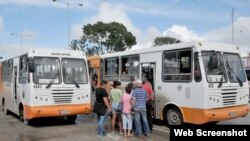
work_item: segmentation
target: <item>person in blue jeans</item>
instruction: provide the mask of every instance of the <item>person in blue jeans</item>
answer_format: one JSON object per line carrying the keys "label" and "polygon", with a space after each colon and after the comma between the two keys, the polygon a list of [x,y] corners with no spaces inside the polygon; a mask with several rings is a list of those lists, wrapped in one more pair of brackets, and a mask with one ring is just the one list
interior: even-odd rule
{"label": "person in blue jeans", "polygon": [[135,132],[138,136],[141,136],[142,134],[142,127],[145,134],[147,136],[151,135],[150,134],[149,124],[148,123],[146,110],[147,92],[143,89],[142,85],[142,81],[140,80],[136,80],[135,84],[136,88],[133,90],[132,95],[134,100],[133,101],[134,105],[133,110],[134,108]]}
{"label": "person in blue jeans", "polygon": [[108,115],[111,111],[111,107],[108,100],[108,94],[106,90],[107,85],[108,85],[107,81],[102,80],[100,84],[100,88],[97,88],[96,91],[96,102],[101,103],[102,103],[104,107],[105,105],[105,109],[106,111],[104,115],[98,114],[97,115],[97,136],[99,137],[106,136],[105,132],[104,131],[104,126]]}

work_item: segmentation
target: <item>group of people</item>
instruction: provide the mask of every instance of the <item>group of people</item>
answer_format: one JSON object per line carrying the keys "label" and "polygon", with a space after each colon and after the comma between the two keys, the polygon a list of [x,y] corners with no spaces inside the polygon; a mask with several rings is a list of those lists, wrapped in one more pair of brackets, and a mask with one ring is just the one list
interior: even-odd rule
{"label": "group of people", "polygon": [[111,119],[112,133],[115,133],[115,126],[118,122],[119,130],[120,134],[129,137],[135,135],[139,136],[143,135],[149,136],[153,129],[152,122],[152,117],[151,113],[152,111],[153,91],[150,82],[148,82],[146,78],[142,80],[139,79],[135,81],[132,81],[125,86],[125,92],[123,93],[121,89],[121,84],[119,81],[115,81],[114,80],[110,91],[109,83],[105,80],[101,81],[99,88],[96,88],[96,103],[102,103],[102,107],[98,107],[101,108],[106,107],[102,110],[105,110],[104,114],[96,112],[97,114],[97,137],[107,136],[106,135],[104,128],[105,123],[108,116],[111,115]]}

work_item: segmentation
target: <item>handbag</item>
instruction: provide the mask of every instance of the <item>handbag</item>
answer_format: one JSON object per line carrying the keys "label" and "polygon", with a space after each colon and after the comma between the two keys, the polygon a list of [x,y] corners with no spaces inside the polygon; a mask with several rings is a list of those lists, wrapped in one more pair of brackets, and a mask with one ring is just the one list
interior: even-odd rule
{"label": "handbag", "polygon": [[93,112],[100,115],[104,115],[106,112],[106,107],[103,103],[95,102],[93,108]]}
{"label": "handbag", "polygon": [[122,113],[123,109],[123,105],[122,101],[120,101],[118,107],[117,111],[118,113]]}
{"label": "handbag", "polygon": [[118,107],[117,112],[121,114],[123,110],[123,101],[122,103],[123,94],[122,97],[121,96],[120,101]]}

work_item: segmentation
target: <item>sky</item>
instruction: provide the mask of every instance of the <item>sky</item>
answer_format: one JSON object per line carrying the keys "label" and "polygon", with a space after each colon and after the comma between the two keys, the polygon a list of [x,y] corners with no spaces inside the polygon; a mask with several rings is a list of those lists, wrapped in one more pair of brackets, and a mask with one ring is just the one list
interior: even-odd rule
{"label": "sky", "polygon": [[[110,22],[116,21],[124,24],[131,33],[136,36],[137,44],[133,48],[140,48],[151,47],[154,39],[158,36],[168,36],[177,38],[184,42],[194,41],[215,41],[228,43],[232,43],[232,9],[234,9],[234,18],[233,22],[234,32],[234,43],[240,47],[242,53],[250,51],[250,0],[58,0],[54,3],[53,0],[0,0],[0,56],[7,58],[17,55],[31,48],[60,48],[67,49],[68,45],[68,31],[70,40],[79,39],[82,34],[82,27],[87,24],[95,24],[97,21]],[[69,30],[68,25],[68,11],[69,13]],[[69,9],[65,3],[70,3]],[[80,3],[85,6],[76,5]]]}

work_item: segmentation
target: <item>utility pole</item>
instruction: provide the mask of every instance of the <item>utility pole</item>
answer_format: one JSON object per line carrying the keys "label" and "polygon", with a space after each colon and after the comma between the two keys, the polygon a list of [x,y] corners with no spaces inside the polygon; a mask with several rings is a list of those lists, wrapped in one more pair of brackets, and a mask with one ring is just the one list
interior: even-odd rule
{"label": "utility pole", "polygon": [[232,43],[234,43],[234,10],[236,9],[232,8],[231,19],[232,17]]}
{"label": "utility pole", "polygon": [[82,7],[85,5],[81,3],[73,3],[65,2],[61,0],[51,0],[54,2],[59,2],[66,5],[67,7],[67,29],[68,31],[67,32],[68,36],[67,34],[68,38],[68,49],[70,49],[70,16],[69,18],[70,14],[69,16],[69,10],[70,6],[78,6]]}

